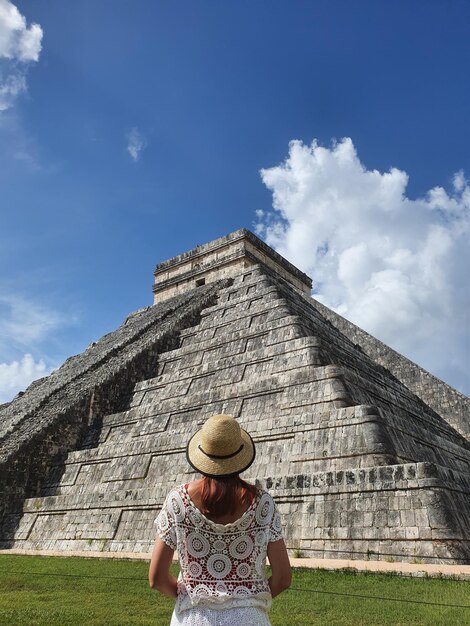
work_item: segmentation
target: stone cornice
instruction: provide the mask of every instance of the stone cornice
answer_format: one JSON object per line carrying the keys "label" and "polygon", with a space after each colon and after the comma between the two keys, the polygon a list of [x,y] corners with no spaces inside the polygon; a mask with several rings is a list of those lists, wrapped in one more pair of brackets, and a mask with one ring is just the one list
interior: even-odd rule
{"label": "stone cornice", "polygon": [[[250,231],[246,229],[242,228],[227,235],[197,247],[189,251],[157,264],[154,274],[156,276],[169,269],[180,266],[190,261],[194,261],[220,249],[244,240],[250,243],[264,255],[268,257],[280,266],[286,271],[311,288],[313,280],[283,257]],[[161,288],[162,284],[166,286],[178,282],[187,277],[196,275],[198,273],[203,273],[212,267],[227,265],[229,257],[231,260],[249,255],[248,250],[236,255],[231,255],[216,261],[206,264],[200,268],[194,268],[194,271],[179,274],[177,280],[169,279],[171,280],[160,283],[157,289]],[[262,259],[256,258],[254,262],[262,261]]]}

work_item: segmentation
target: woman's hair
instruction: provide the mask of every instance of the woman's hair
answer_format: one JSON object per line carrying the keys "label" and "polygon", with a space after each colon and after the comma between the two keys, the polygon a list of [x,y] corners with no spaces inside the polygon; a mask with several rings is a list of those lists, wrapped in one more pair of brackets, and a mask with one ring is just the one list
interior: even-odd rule
{"label": "woman's hair", "polygon": [[203,475],[201,494],[202,513],[211,517],[220,517],[228,513],[234,513],[240,504],[251,504],[258,491],[256,487],[246,482],[240,478],[238,474],[227,476],[221,476],[217,478],[211,478]]}

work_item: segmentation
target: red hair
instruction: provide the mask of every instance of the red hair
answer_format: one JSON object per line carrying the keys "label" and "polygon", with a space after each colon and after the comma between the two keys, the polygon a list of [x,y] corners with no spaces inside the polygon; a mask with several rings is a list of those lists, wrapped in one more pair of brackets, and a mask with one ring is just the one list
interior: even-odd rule
{"label": "red hair", "polygon": [[229,513],[234,513],[239,506],[246,504],[250,506],[258,491],[256,487],[246,482],[240,478],[237,474],[225,477],[223,476],[216,478],[212,478],[204,476],[201,491],[200,491],[202,507],[202,513],[207,516],[217,518]]}

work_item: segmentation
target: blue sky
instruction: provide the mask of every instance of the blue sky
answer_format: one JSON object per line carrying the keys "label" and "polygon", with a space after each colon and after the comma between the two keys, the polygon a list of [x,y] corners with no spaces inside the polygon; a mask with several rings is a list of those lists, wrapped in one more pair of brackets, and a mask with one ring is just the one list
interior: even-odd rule
{"label": "blue sky", "polygon": [[319,298],[469,395],[470,391],[468,368],[470,292],[466,272],[469,246],[470,100],[470,3],[463,1],[236,1],[146,1],[102,0],[13,2],[0,0],[0,401],[7,401],[33,377],[43,374],[120,324],[129,312],[151,303],[152,273],[157,262],[241,227],[251,228],[312,276]]}

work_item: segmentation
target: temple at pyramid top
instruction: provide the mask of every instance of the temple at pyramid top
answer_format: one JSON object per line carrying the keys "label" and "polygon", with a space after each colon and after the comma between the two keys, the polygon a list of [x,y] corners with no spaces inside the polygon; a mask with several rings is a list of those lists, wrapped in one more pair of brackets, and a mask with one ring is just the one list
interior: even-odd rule
{"label": "temple at pyramid top", "polygon": [[158,264],[154,273],[155,281],[153,289],[154,295],[154,304],[158,303],[195,288],[222,279],[235,277],[244,270],[260,262],[271,269],[297,289],[306,294],[310,294],[312,287],[312,280],[306,275],[251,232],[245,229],[240,229],[231,233]]}

